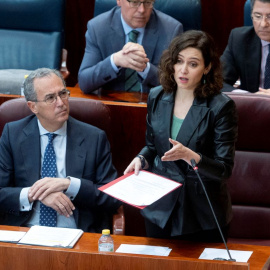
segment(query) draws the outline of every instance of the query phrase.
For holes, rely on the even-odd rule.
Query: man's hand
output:
[[[259,88],[259,91],[254,94],[257,94],[270,95],[270,89],[267,89]]]
[[[114,54],[114,55],[113,59],[116,66],[125,68],[129,68],[138,71],[136,72],[140,72],[143,71],[146,67],[148,61],[149,63],[149,60],[144,50],[143,46],[137,43],[128,42],[122,49],[122,50]]]
[[[72,215],[75,208],[73,204],[69,198],[64,194],[61,192],[54,192],[56,193],[52,193],[45,197],[41,202],[47,206],[52,208],[57,211],[60,215],[63,215],[68,218],[69,217]]]
[[[45,198],[50,194],[56,192],[61,192],[68,189],[68,188],[70,184],[70,180],[66,178],[52,178],[46,177],[42,179],[41,179],[34,183],[32,187],[29,190],[28,198],[29,196],[30,200],[28,201],[41,200],[41,201]]]

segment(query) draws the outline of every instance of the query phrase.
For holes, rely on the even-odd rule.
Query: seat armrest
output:
[[[123,205],[119,207],[116,214],[113,215],[113,234],[116,235],[125,235],[125,221],[124,210]]]
[[[61,64],[60,71],[64,79],[66,79],[69,75],[70,73],[67,68],[67,55],[68,53],[66,49],[62,49],[62,60]]]

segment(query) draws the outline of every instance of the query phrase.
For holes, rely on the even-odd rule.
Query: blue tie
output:
[[[47,177],[56,177],[56,173],[57,169],[56,164],[56,158],[53,146],[53,139],[55,138],[56,134],[51,133],[47,133],[48,139],[48,143],[46,147],[44,157],[41,176],[42,178]],[[49,207],[48,207],[42,203],[40,203],[40,224],[41,226],[45,226],[56,227],[57,218],[57,214],[55,210],[53,208]]]
[[[139,92],[141,87],[140,86],[140,82],[139,82],[137,73],[135,70],[127,68],[125,72],[125,91],[130,92]],[[131,30],[128,35],[129,37],[129,42],[137,43],[137,39],[139,32],[135,30]]]
[[[269,89],[270,87],[270,43],[268,46],[268,54],[265,67],[265,71],[264,84],[264,89]]]

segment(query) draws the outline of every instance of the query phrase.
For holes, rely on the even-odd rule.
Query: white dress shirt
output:
[[[66,153],[67,131],[66,133],[67,125],[66,121],[63,126],[58,130],[54,132],[57,136],[53,139],[53,144],[56,157],[57,172],[56,177],[59,178],[67,178],[66,173]],[[29,211],[33,208],[33,212],[31,218],[27,222],[26,226],[30,227],[34,225],[39,225],[40,205],[39,201],[29,203],[28,196],[29,187],[23,188],[20,194],[20,211]],[[81,184],[81,180],[73,177],[69,177],[70,181],[70,184],[68,188],[64,193],[69,197],[71,201],[76,197],[79,190]],[[41,167],[42,169],[43,160],[46,147],[48,143],[48,137],[45,133],[49,133],[41,124],[38,119],[38,125],[40,133],[41,157]],[[73,215],[68,218],[64,216],[57,213],[57,227],[77,228]]]

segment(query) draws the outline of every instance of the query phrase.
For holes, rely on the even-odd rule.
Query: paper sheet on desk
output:
[[[109,195],[134,206],[142,209],[146,206],[151,204],[175,189],[181,186],[181,184],[174,181],[146,171],[140,171],[137,176],[133,173],[128,174],[121,177],[100,188],[99,189]]]
[[[135,245],[125,244],[121,244],[119,248],[115,251],[119,253],[139,254],[147,255],[164,256],[168,256],[172,249],[171,249],[167,247],[158,246],[142,245]]]
[[[54,247],[72,248],[81,236],[83,233],[83,231],[79,229],[65,228],[56,227],[36,226],[32,226],[25,235],[18,243],[19,244],[30,245],[34,245]]]
[[[237,93],[251,93],[249,91],[240,89],[235,89],[233,90],[232,91],[232,92]]]
[[[219,249],[209,248],[205,248],[203,252],[200,256],[199,259],[203,259],[212,260],[215,258],[220,258],[229,259],[229,256],[226,249]],[[249,259],[253,251],[243,251],[233,250],[229,250],[232,258],[235,259],[236,259],[237,262],[247,262]]]
[[[0,230],[0,242],[6,242],[17,243],[26,233],[27,232],[16,231]]]

